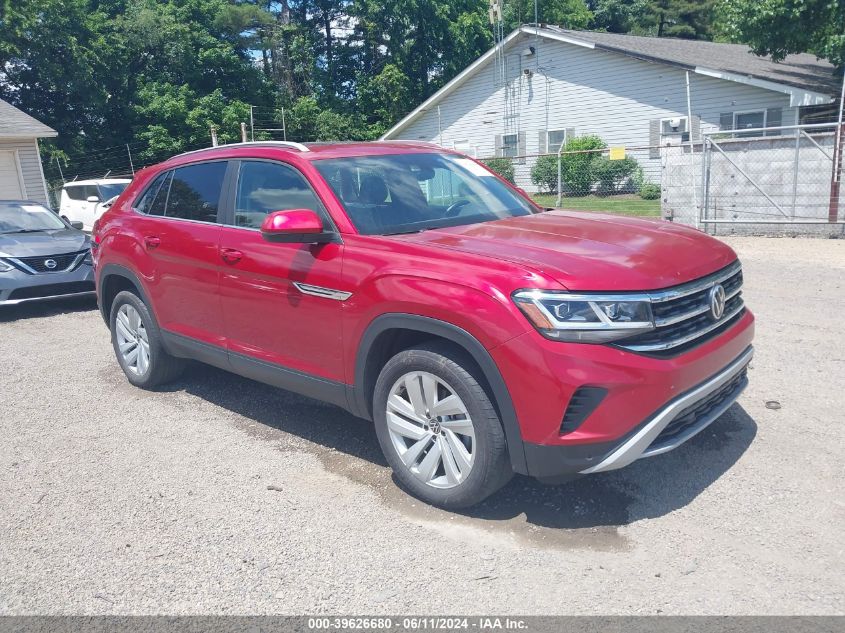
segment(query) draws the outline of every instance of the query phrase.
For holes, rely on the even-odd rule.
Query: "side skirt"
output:
[[[162,330],[161,334],[168,352],[175,356],[193,359],[269,385],[297,393],[318,400],[336,405],[348,410],[347,390],[348,386],[343,383],[308,374],[236,353],[174,333]]]

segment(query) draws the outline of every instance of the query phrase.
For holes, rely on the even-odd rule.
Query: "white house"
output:
[[[611,146],[625,146],[652,178],[659,179],[660,146],[698,138],[701,131],[750,129],[797,124],[805,118],[832,116],[841,81],[833,75],[833,66],[807,54],[791,55],[779,63],[754,55],[743,45],[565,30],[554,26],[526,26],[515,30],[389,130],[383,139],[427,140],[479,157],[510,156],[530,166],[532,155],[556,152],[567,137],[596,134]],[[525,168],[520,184],[529,187]]]
[[[57,132],[4,101],[0,99],[0,199],[25,199],[49,204],[49,200],[38,148],[38,138],[57,136]]]

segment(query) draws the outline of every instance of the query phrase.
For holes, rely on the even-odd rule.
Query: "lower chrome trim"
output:
[[[587,474],[618,469],[628,465],[639,458],[665,453],[677,447],[705,428],[729,408],[740,394],[745,385],[744,382],[720,407],[703,418],[694,426],[668,444],[649,450],[650,446],[667,425],[689,406],[705,398],[737,376],[748,364],[753,356],[753,348],[750,347],[735,360],[713,377],[670,403],[653,416],[649,422],[599,463],[581,472]]]
[[[344,301],[349,298],[352,294],[351,292],[341,291],[333,289],[306,284],[299,282],[293,282],[293,285],[303,294],[342,301]]]
[[[83,292],[57,295],[53,295],[42,297],[37,297],[18,299],[4,300],[0,300],[0,306],[5,305],[14,305],[31,302],[55,300],[81,297],[88,296],[92,296],[96,294],[95,290],[92,290]]]

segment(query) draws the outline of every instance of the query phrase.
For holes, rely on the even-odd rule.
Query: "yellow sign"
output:
[[[626,149],[623,145],[619,147],[611,147],[609,150],[609,160],[621,160],[625,159],[626,155]]]

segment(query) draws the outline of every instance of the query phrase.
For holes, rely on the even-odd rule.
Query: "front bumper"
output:
[[[33,274],[17,270],[0,273],[0,306],[55,299],[64,299],[73,297],[94,295],[94,271],[90,264],[83,263],[76,269],[68,272]]]
[[[618,442],[593,444],[549,446],[526,444],[525,449],[530,473],[537,478],[560,481],[570,479],[579,474],[588,474],[619,469],[640,458],[654,456],[673,450],[703,430],[723,414],[737,399],[748,384],[747,370],[753,356],[753,347],[749,347],[726,367],[699,385],[672,400],[636,427]]]

